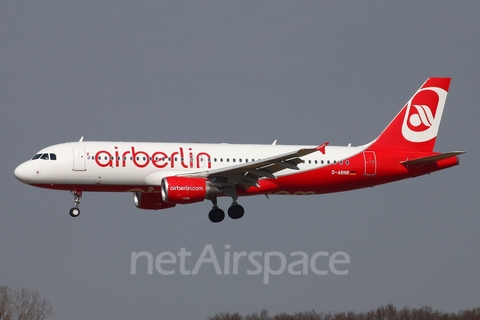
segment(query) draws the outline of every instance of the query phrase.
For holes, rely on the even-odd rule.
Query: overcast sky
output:
[[[325,311],[364,311],[393,302],[397,307],[429,306],[449,312],[480,306],[479,168],[480,3],[473,1],[402,1],[392,2],[338,1],[115,1],[1,1],[0,6],[0,143],[3,153],[0,190],[0,285],[37,290],[53,305],[56,319],[199,319],[227,311],[245,314],[267,308],[270,314],[310,310]],[[16,166],[46,146],[80,139],[91,140],[239,143],[319,144],[329,140],[332,145],[363,144],[374,139],[429,76],[453,77],[436,146],[437,151],[467,150],[459,166],[426,176],[377,187],[338,194],[303,197],[251,197],[238,200],[247,210],[243,219],[213,224],[207,219],[210,201],[155,212],[136,209],[131,194],[84,193],[81,216],[74,219],[67,214],[73,204],[70,192],[38,189],[19,183],[12,174]],[[291,252],[346,252],[349,256],[348,275],[291,275],[286,271],[263,284],[263,275],[248,275],[251,264],[241,263],[238,275],[217,275],[212,264],[204,264],[196,275],[181,275],[177,265],[175,275],[147,274],[147,260],[138,260],[136,275],[131,275],[131,253],[146,251],[155,257],[163,252],[191,251],[185,267],[191,270],[206,245],[211,245],[221,262],[226,252],[280,252],[289,258]],[[226,210],[231,199],[222,197],[218,203]],[[318,258],[319,267],[327,268],[328,261]]]

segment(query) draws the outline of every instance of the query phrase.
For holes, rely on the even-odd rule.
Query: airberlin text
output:
[[[188,251],[183,247],[176,253],[168,251],[161,252],[155,257],[149,252],[131,252],[131,262],[130,275],[137,275],[137,263],[149,275],[153,275],[154,269],[161,275],[197,275],[202,268],[204,273],[213,271],[218,275],[237,275],[242,274],[262,276],[264,284],[269,284],[271,276],[277,276],[282,274],[286,271],[291,275],[306,275],[310,272],[315,275],[326,275],[330,273],[336,275],[347,275],[349,271],[345,265],[350,264],[350,257],[346,252],[338,251],[330,254],[324,251],[315,252],[310,256],[305,252],[298,251],[292,252],[288,255],[278,251],[263,252],[259,251],[253,251],[249,253],[245,251],[231,251],[230,245],[225,245],[223,256],[219,260],[212,245],[208,244],[203,249],[197,259],[192,258],[192,252]],[[241,269],[246,269],[242,273]]]
[[[131,163],[138,168],[144,168],[151,164],[152,165],[157,168],[175,168],[180,166],[184,168],[211,168],[210,155],[205,152],[194,153],[192,148],[188,148],[188,153],[184,151],[184,147],[179,147],[178,150],[171,152],[156,151],[149,153],[145,151],[138,150],[133,146],[129,149],[125,151],[120,151],[115,145],[113,152],[105,150],[101,150],[96,152],[94,160],[99,167],[127,167],[127,164]]]

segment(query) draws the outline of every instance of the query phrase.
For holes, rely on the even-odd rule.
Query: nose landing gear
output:
[[[82,191],[76,190],[71,191],[71,192],[74,197],[73,202],[74,200],[75,205],[74,207],[70,209],[69,213],[71,217],[78,217],[80,213],[79,205],[81,201],[82,193]]]

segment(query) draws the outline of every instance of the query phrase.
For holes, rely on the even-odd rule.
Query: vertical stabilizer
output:
[[[401,110],[387,127],[374,142],[371,147],[389,148],[401,150],[433,151],[450,83],[451,78],[429,78],[419,89]]]

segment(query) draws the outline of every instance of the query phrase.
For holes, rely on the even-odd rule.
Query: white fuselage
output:
[[[85,185],[84,190],[89,190],[89,185],[100,188],[110,186],[116,191],[131,191],[118,189],[113,186],[133,186],[137,189],[143,186],[159,186],[163,177],[219,169],[247,163],[304,148],[312,148],[312,146],[283,145],[231,144],[173,143],[122,142],[85,142],[81,141],[54,145],[41,150],[36,154],[55,154],[56,160],[38,158],[25,162],[16,169],[15,174],[21,181],[29,184],[50,186],[54,189],[66,189],[62,186]],[[363,151],[366,147],[339,147],[329,146],[326,153],[317,152],[303,157],[304,162],[298,165],[298,170],[286,169],[277,173],[277,177],[317,169],[334,163],[339,163]]]

